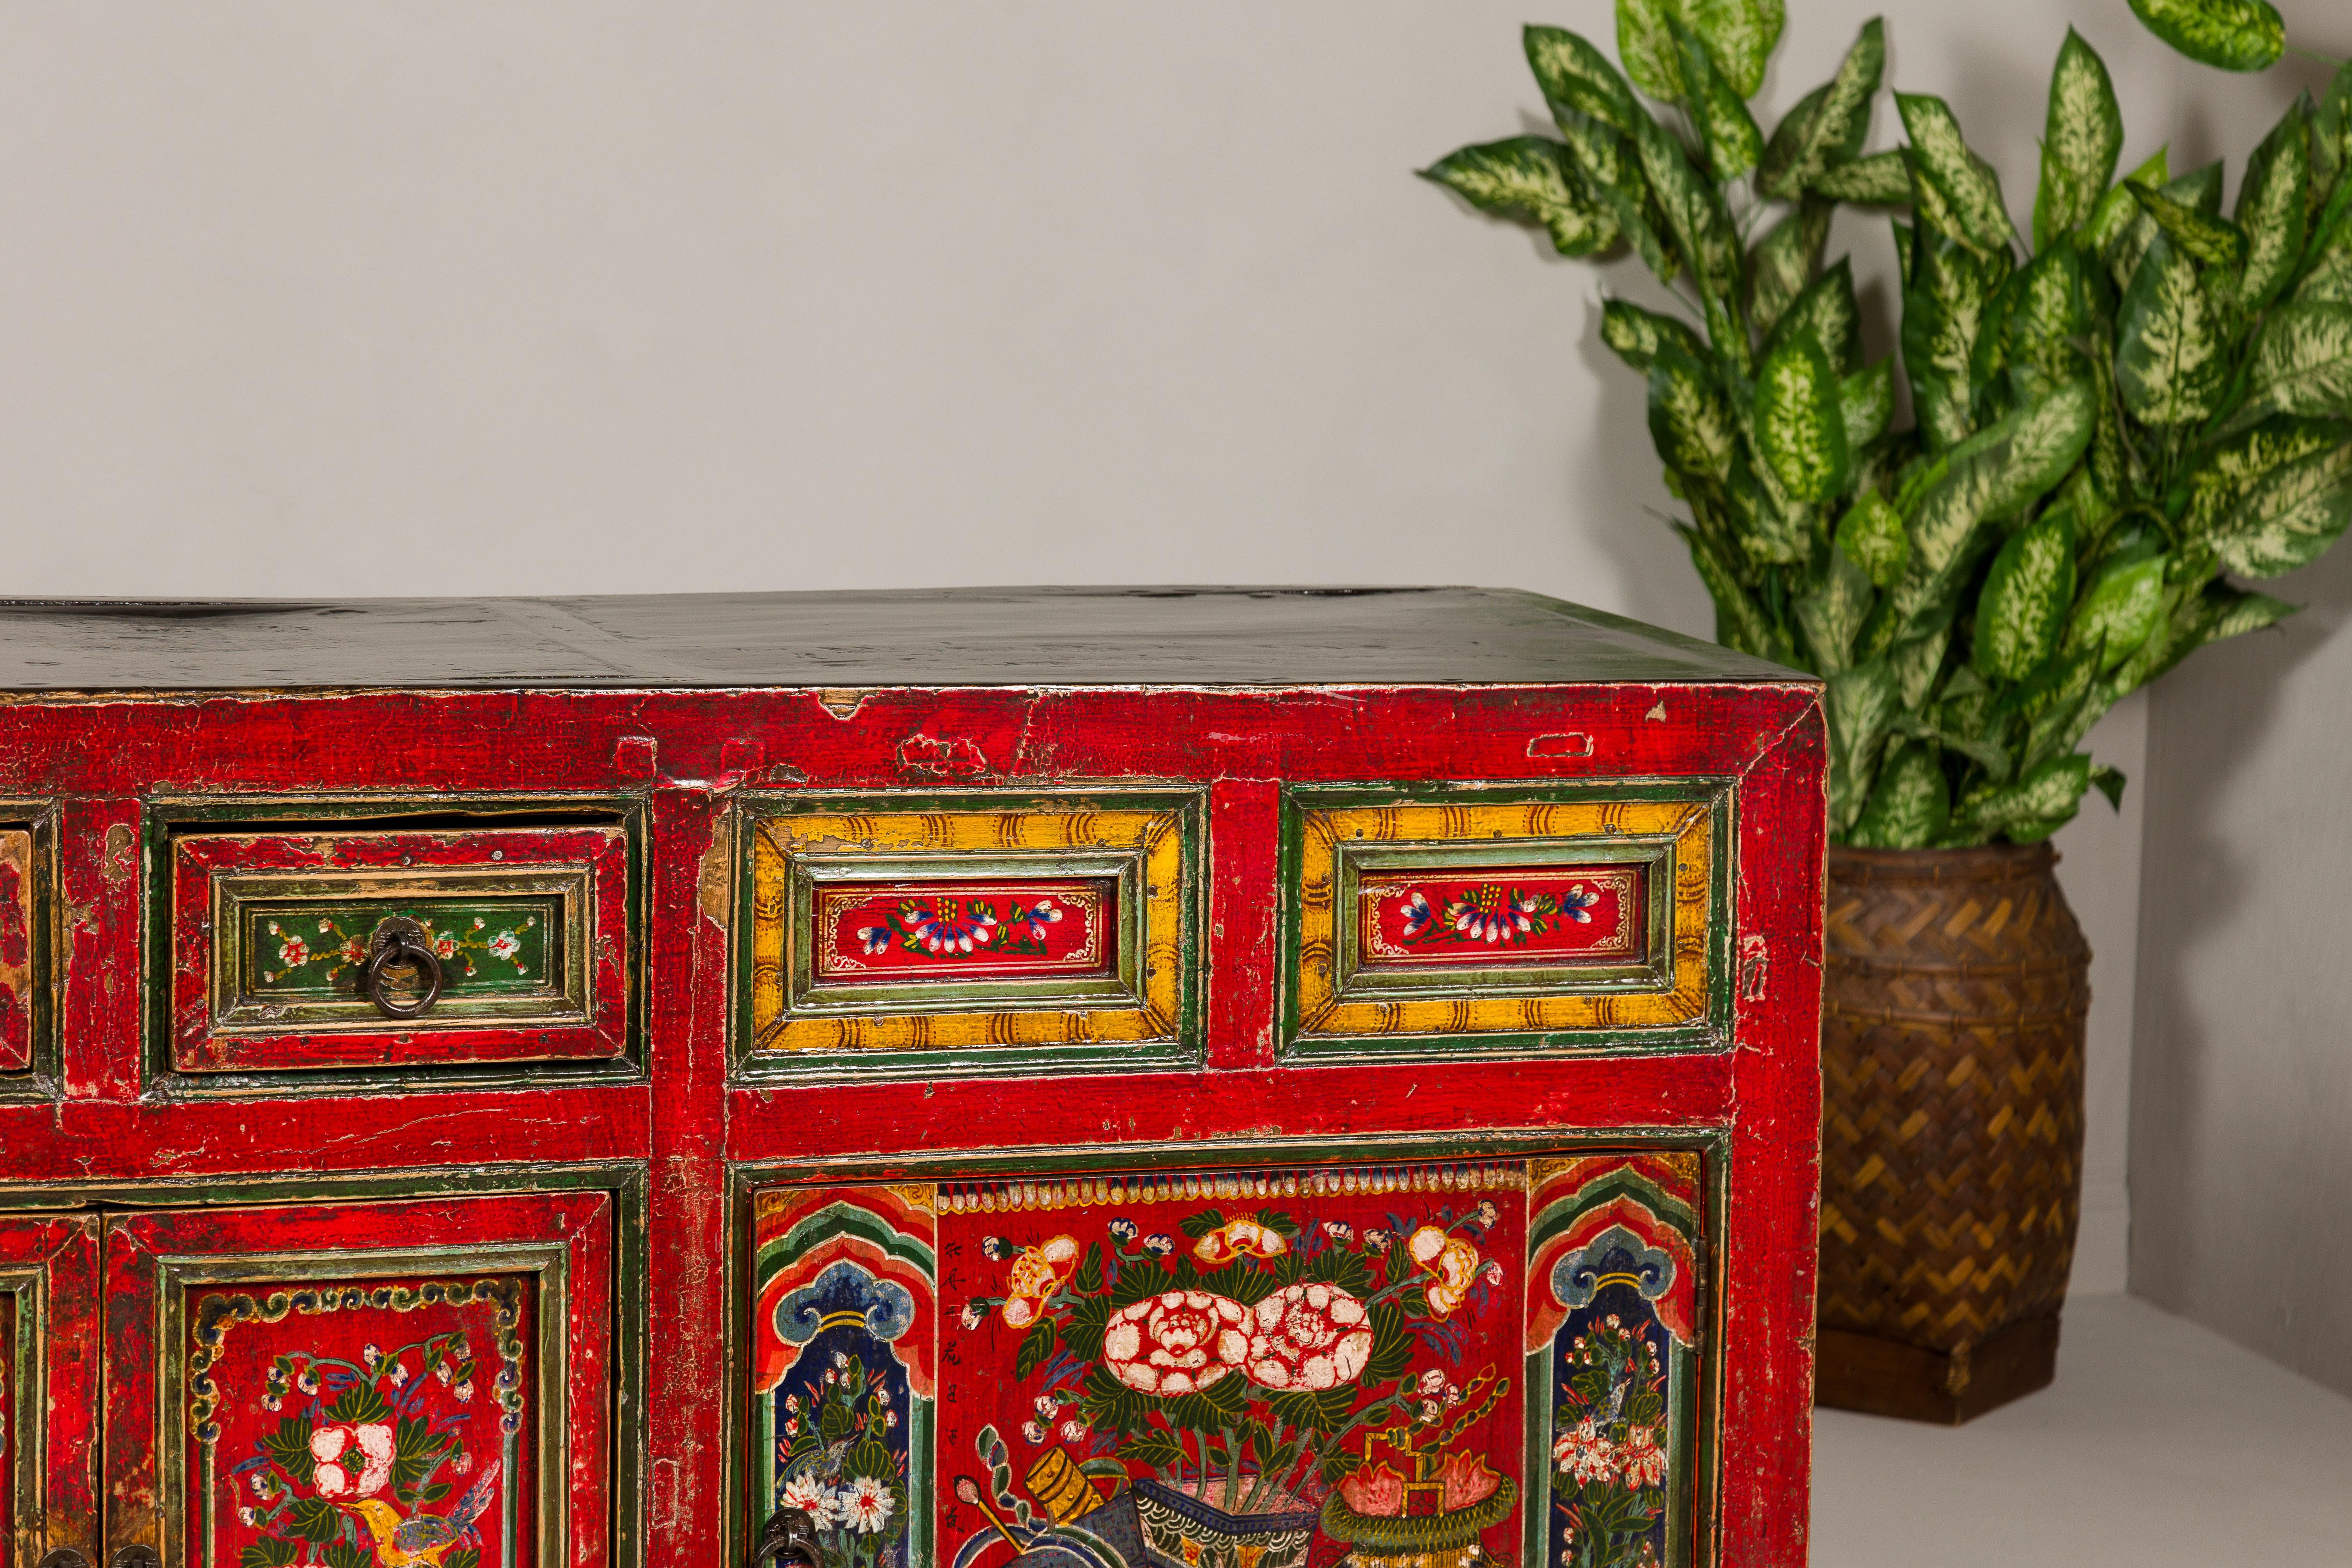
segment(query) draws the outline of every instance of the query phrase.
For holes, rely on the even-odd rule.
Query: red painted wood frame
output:
[[[266,1175],[293,1194],[356,1173],[462,1171],[492,1186],[565,1164],[646,1165],[651,1246],[645,1288],[614,1307],[653,1331],[644,1406],[616,1415],[649,1455],[644,1495],[617,1501],[651,1563],[739,1563],[748,1523],[740,1468],[746,1410],[740,1342],[750,1189],[756,1180],[885,1176],[914,1157],[1103,1150],[1105,1163],[1132,1164],[1159,1150],[1362,1139],[1478,1149],[1482,1139],[1675,1142],[1720,1152],[1716,1508],[1724,1563],[1794,1565],[1805,1556],[1816,1187],[1823,735],[1814,688],[1765,683],[1177,690],[948,689],[877,690],[851,708],[818,692],[392,692],[13,703],[0,708],[0,793],[54,811],[58,874],[54,1065],[1,1089],[0,1189],[15,1205],[102,1188],[205,1201],[205,1184]],[[393,1100],[367,1087],[239,1083],[207,1089],[145,1081],[142,903],[157,868],[138,851],[153,796],[378,798],[390,809],[444,810],[452,798],[529,795],[629,802],[643,816],[644,1037],[626,1070],[583,1081],[447,1074],[445,1087]],[[1136,782],[1206,793],[1204,963],[1196,1070],[1141,1069],[1092,1078],[730,1079],[731,896],[740,791],[1015,789]],[[1353,1063],[1281,1060],[1280,831],[1286,786],[1410,781],[1570,781],[1729,780],[1734,954],[1729,1045]]]

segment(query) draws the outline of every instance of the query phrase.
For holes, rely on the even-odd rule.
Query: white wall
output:
[[[1463,582],[1525,586],[1702,632],[1709,613],[1670,535],[1635,382],[1596,342],[1597,277],[1516,230],[1474,219],[1407,172],[1456,145],[1540,123],[1516,37],[1530,16],[1613,36],[1597,0],[903,3],[362,0],[12,0],[0,24],[0,491],[9,594],[153,595],[502,593],[1139,580]],[[2048,67],[2071,19],[2116,72],[2134,159],[2205,121],[2175,113],[2182,70],[2116,0],[1904,0],[1889,15],[1896,80],[1948,96],[2026,212]],[[2142,711],[2127,704],[2094,740],[2136,784],[2122,819],[2095,801],[2062,839],[2067,889],[2097,951],[2084,1289],[2119,1286]],[[1767,96],[1777,110],[1827,75],[1872,5],[1800,3]],[[1879,353],[1893,325],[1884,226],[1854,219],[1836,239],[1859,250]],[[2327,0],[2302,0],[2289,17],[2306,36]],[[1647,281],[1620,262],[1606,286],[1643,294]],[[2270,92],[2206,72],[2200,90]]]

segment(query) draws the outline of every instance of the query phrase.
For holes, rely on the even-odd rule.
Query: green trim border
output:
[[[1052,789],[924,791],[746,791],[730,797],[722,826],[730,863],[730,1084],[810,1084],[1003,1077],[1118,1069],[1192,1069],[1202,1065],[1202,975],[1207,879],[1207,790],[1202,785],[1148,780],[1137,787],[1102,783]],[[1177,1015],[1172,1037],[1070,1045],[1028,1044],[811,1054],[759,1049],[752,1011],[752,833],[767,822],[802,813],[993,812],[1056,808],[1166,811],[1176,816],[1180,847]],[[972,982],[926,988],[932,1002],[898,1004],[896,1012],[966,1011],[992,1005],[1016,1010],[1097,1006],[1104,1000],[1087,992],[1100,983],[1087,979],[1048,990],[1009,991],[1003,983]],[[1122,910],[1120,964],[1141,960],[1141,933]],[[1097,875],[1105,853],[1074,848],[1058,854],[1082,876]],[[1024,875],[1058,876],[1053,858],[1024,856]],[[992,875],[1006,868],[1003,856],[958,857],[953,863],[984,865]]]
[[[647,880],[651,791],[625,793],[339,794],[247,796],[170,795],[144,799],[141,822],[142,1091],[170,1100],[321,1097],[373,1092],[536,1089],[644,1082],[649,1005]],[[192,826],[214,827],[249,824],[261,831],[308,823],[353,828],[377,823],[386,831],[438,832],[564,823],[621,826],[626,847],[624,974],[627,995],[623,1051],[616,1057],[601,1059],[255,1070],[184,1074],[172,1060],[172,839]],[[494,1020],[468,1020],[468,1027],[497,1026]]]
[[[28,1068],[0,1073],[0,1105],[56,1100],[60,1094],[63,1080],[61,1035],[57,1016],[58,957],[61,945],[62,878],[59,856],[61,802],[54,797],[0,796],[0,827],[28,831],[32,839],[27,976],[31,1057]]]
[[[18,1541],[47,1542],[44,1532],[46,1483],[48,1471],[48,1266],[43,1262],[0,1270],[0,1294],[12,1298],[15,1305],[13,1343],[9,1348],[8,1377],[0,1395],[0,1420],[8,1424],[0,1436],[0,1454],[5,1454],[9,1474],[0,1474],[0,1484],[10,1489],[13,1539],[0,1539],[0,1551],[12,1551]]]
[[[750,1388],[751,1295],[755,1201],[763,1189],[784,1185],[849,1185],[969,1179],[994,1174],[1135,1169],[1181,1171],[1438,1160],[1448,1161],[1686,1151],[1701,1157],[1700,1277],[1695,1310],[1706,1328],[1692,1390],[1696,1415],[1690,1509],[1696,1568],[1714,1568],[1720,1527],[1719,1430],[1723,1402],[1721,1259],[1732,1136],[1729,1127],[1627,1126],[1604,1128],[1548,1128],[1128,1144],[1077,1145],[898,1156],[858,1154],[731,1163],[727,1168],[724,1223],[725,1357],[718,1437],[725,1456],[725,1513],[720,1537],[720,1562],[737,1562],[763,1521],[751,1517],[755,1494],[750,1438],[757,1430]],[[934,1317],[942,1332],[949,1320],[943,1300]],[[915,1562],[910,1568],[938,1568],[936,1562]]]
[[[1285,785],[1280,803],[1278,864],[1277,1062],[1365,1063],[1523,1058],[1532,1054],[1590,1055],[1729,1050],[1732,1047],[1732,1001],[1738,779],[1734,774],[1613,779],[1591,783],[1465,782]],[[1486,1033],[1438,1032],[1391,1035],[1307,1035],[1301,1031],[1299,987],[1306,816],[1308,811],[1393,805],[1507,805],[1526,804],[1608,804],[1620,802],[1701,804],[1709,806],[1711,839],[1708,892],[1716,912],[1706,943],[1706,1015],[1697,1023],[1662,1027],[1575,1028]],[[1357,992],[1347,999],[1368,1002],[1427,998],[1444,984],[1486,997],[1528,994],[1528,984],[1486,985],[1473,973],[1415,984],[1410,992],[1383,984],[1378,995]],[[1653,841],[1645,835],[1594,837],[1619,859],[1646,859]],[[1604,994],[1657,989],[1652,984],[1628,983],[1601,969],[1590,991]],[[1428,847],[1417,840],[1392,847]]]
[[[162,1179],[141,1182],[0,1183],[0,1213],[58,1213],[84,1209],[148,1210],[211,1208],[299,1202],[357,1202],[468,1195],[491,1196],[585,1191],[604,1191],[614,1200],[607,1457],[611,1568],[643,1568],[645,1489],[651,1472],[646,1397],[650,1307],[648,1287],[650,1171],[642,1162],[581,1164],[445,1168],[349,1175],[325,1173]],[[159,1420],[168,1408],[159,1384]],[[558,1474],[569,1473],[568,1454]]]

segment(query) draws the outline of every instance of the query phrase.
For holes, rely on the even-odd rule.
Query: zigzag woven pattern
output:
[[[1819,1323],[1950,1352],[2062,1300],[2078,1227],[2083,1135],[2083,1062],[2089,950],[2051,871],[2056,857],[2046,845],[1959,851],[1830,850],[1822,1047],[1825,1089]]]

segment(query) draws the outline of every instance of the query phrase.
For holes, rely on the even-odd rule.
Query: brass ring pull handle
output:
[[[160,1568],[160,1555],[153,1547],[142,1544],[130,1544],[118,1549],[110,1558],[110,1568]]]
[[[360,973],[361,987],[380,1012],[388,1018],[405,1019],[422,1016],[440,995],[444,972],[423,925],[404,916],[383,920],[374,933],[369,956]],[[398,967],[417,971],[425,980],[423,994],[412,1001],[395,999],[385,988],[385,972]],[[135,1565],[115,1564],[112,1568],[135,1568]]]
[[[772,1515],[763,1527],[753,1548],[747,1568],[758,1568],[772,1560],[781,1568],[825,1568],[812,1519],[803,1510],[783,1507]]]
[[[38,1568],[90,1568],[89,1559],[75,1547],[66,1546],[53,1549],[39,1560]]]

